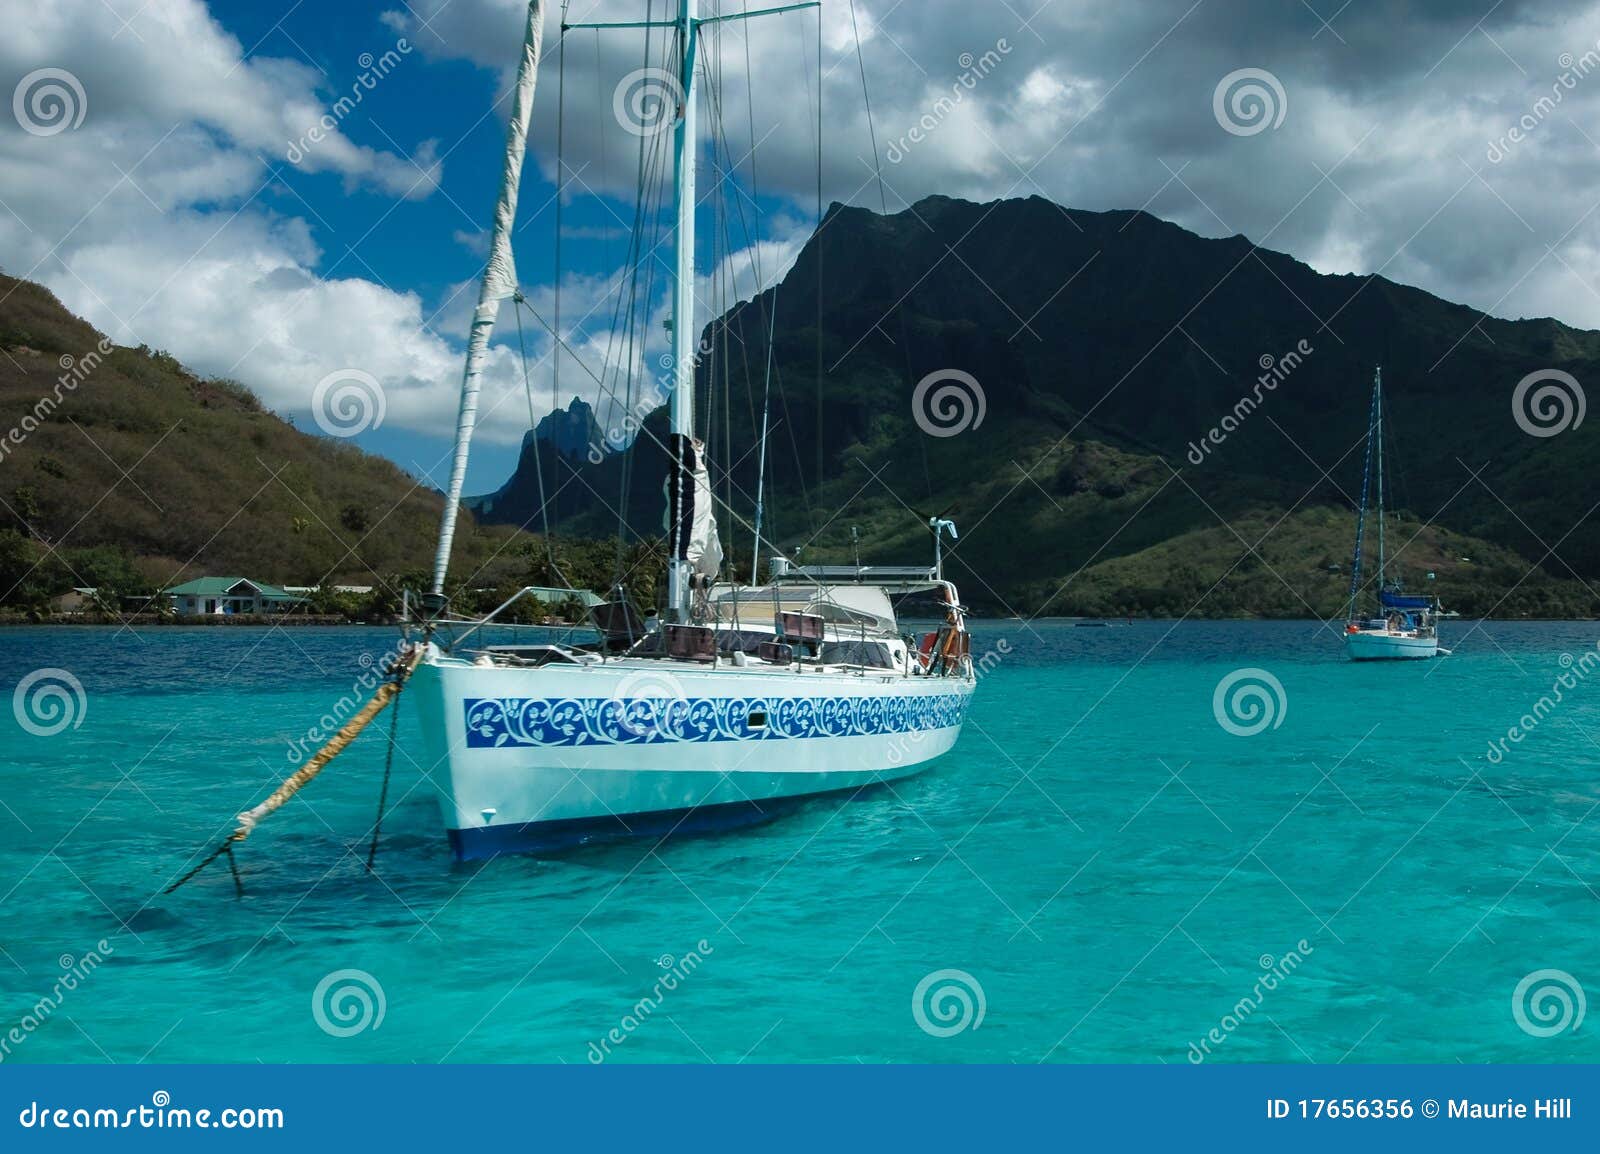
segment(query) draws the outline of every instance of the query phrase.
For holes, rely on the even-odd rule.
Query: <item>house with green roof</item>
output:
[[[303,603],[305,599],[276,586],[242,577],[204,577],[162,590],[179,616],[254,614],[267,615],[283,613]]]

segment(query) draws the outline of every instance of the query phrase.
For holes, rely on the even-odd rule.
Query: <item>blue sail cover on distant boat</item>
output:
[[[1380,603],[1383,609],[1410,610],[1418,610],[1427,609],[1432,606],[1432,598],[1426,596],[1404,595],[1384,590],[1380,595]]]

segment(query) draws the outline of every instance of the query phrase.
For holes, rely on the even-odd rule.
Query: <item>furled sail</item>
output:
[[[511,239],[535,91],[543,25],[542,0],[530,0],[525,37],[513,95],[502,181],[494,216],[489,258],[470,331],[460,399],[455,445],[433,574],[432,591],[436,596],[443,592],[466,470],[471,437],[475,427],[481,372],[501,302],[517,293],[517,279]]]
[[[671,556],[687,563],[695,575],[714,578],[720,567],[724,556],[716,523],[714,501],[702,441],[680,434],[672,434],[674,465],[666,480],[667,512],[664,527],[668,533]],[[682,478],[690,478],[690,484],[682,484]]]

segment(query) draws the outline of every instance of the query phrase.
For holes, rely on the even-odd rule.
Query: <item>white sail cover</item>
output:
[[[442,519],[432,585],[435,595],[443,591],[467,465],[470,440],[475,426],[481,370],[502,300],[516,295],[517,279],[511,243],[528,129],[531,119],[542,36],[543,16],[541,0],[531,0],[509,123],[502,182],[494,216],[490,253],[468,340],[452,466]]]
[[[686,559],[696,574],[707,577],[714,577],[720,569],[723,557],[715,515],[714,500],[703,445],[698,441],[694,441],[694,473],[692,521]]]
[[[674,462],[662,486],[666,505],[664,528],[668,534],[670,555],[686,563],[693,574],[715,578],[724,556],[716,523],[714,500],[703,443],[697,439],[673,434]],[[686,475],[693,478],[680,504],[674,479]]]

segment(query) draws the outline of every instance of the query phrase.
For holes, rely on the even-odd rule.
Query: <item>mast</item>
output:
[[[672,349],[667,527],[668,539],[668,586],[665,620],[687,621],[691,607],[691,586],[697,563],[687,555],[713,496],[705,478],[704,456],[694,441],[694,384],[698,338],[694,314],[696,107],[694,80],[699,30],[704,26],[819,7],[814,0],[699,18],[697,0],[679,0],[675,19],[565,24],[563,28],[626,29],[670,27],[679,31],[680,67],[677,76],[680,100],[674,128],[674,174],[675,264],[672,291],[671,341]],[[713,518],[708,525],[710,548],[701,554],[717,559],[707,565],[714,571],[722,556]]]
[[[1369,417],[1368,434],[1364,458],[1363,477],[1354,548],[1352,557],[1348,620],[1356,621],[1357,600],[1361,583],[1365,521],[1368,499],[1371,487],[1374,436],[1380,395],[1381,368],[1376,375]]]
[[[670,532],[667,606],[670,619],[688,619],[691,566],[686,557],[690,519],[683,515],[685,501],[693,501],[693,479],[688,470],[689,443],[694,431],[694,381],[696,338],[694,308],[696,99],[694,73],[697,32],[696,0],[679,0],[678,25],[682,47],[680,77],[682,101],[674,132],[675,274],[672,293],[672,335],[673,377],[670,407],[674,507],[669,513]]]
[[[1382,594],[1386,585],[1385,518],[1384,492],[1383,435],[1383,409],[1381,391],[1381,366],[1375,370],[1374,400],[1376,453],[1377,459],[1376,475],[1379,559],[1378,564],[1378,585],[1381,611]]]
[[[524,42],[513,97],[501,185],[495,211],[490,253],[470,331],[461,391],[451,472],[442,515],[428,610],[433,613],[443,609],[443,591],[466,471],[471,437],[475,428],[482,367],[502,300],[517,295],[517,280],[511,238],[535,90],[543,24],[542,0],[530,0]]]

